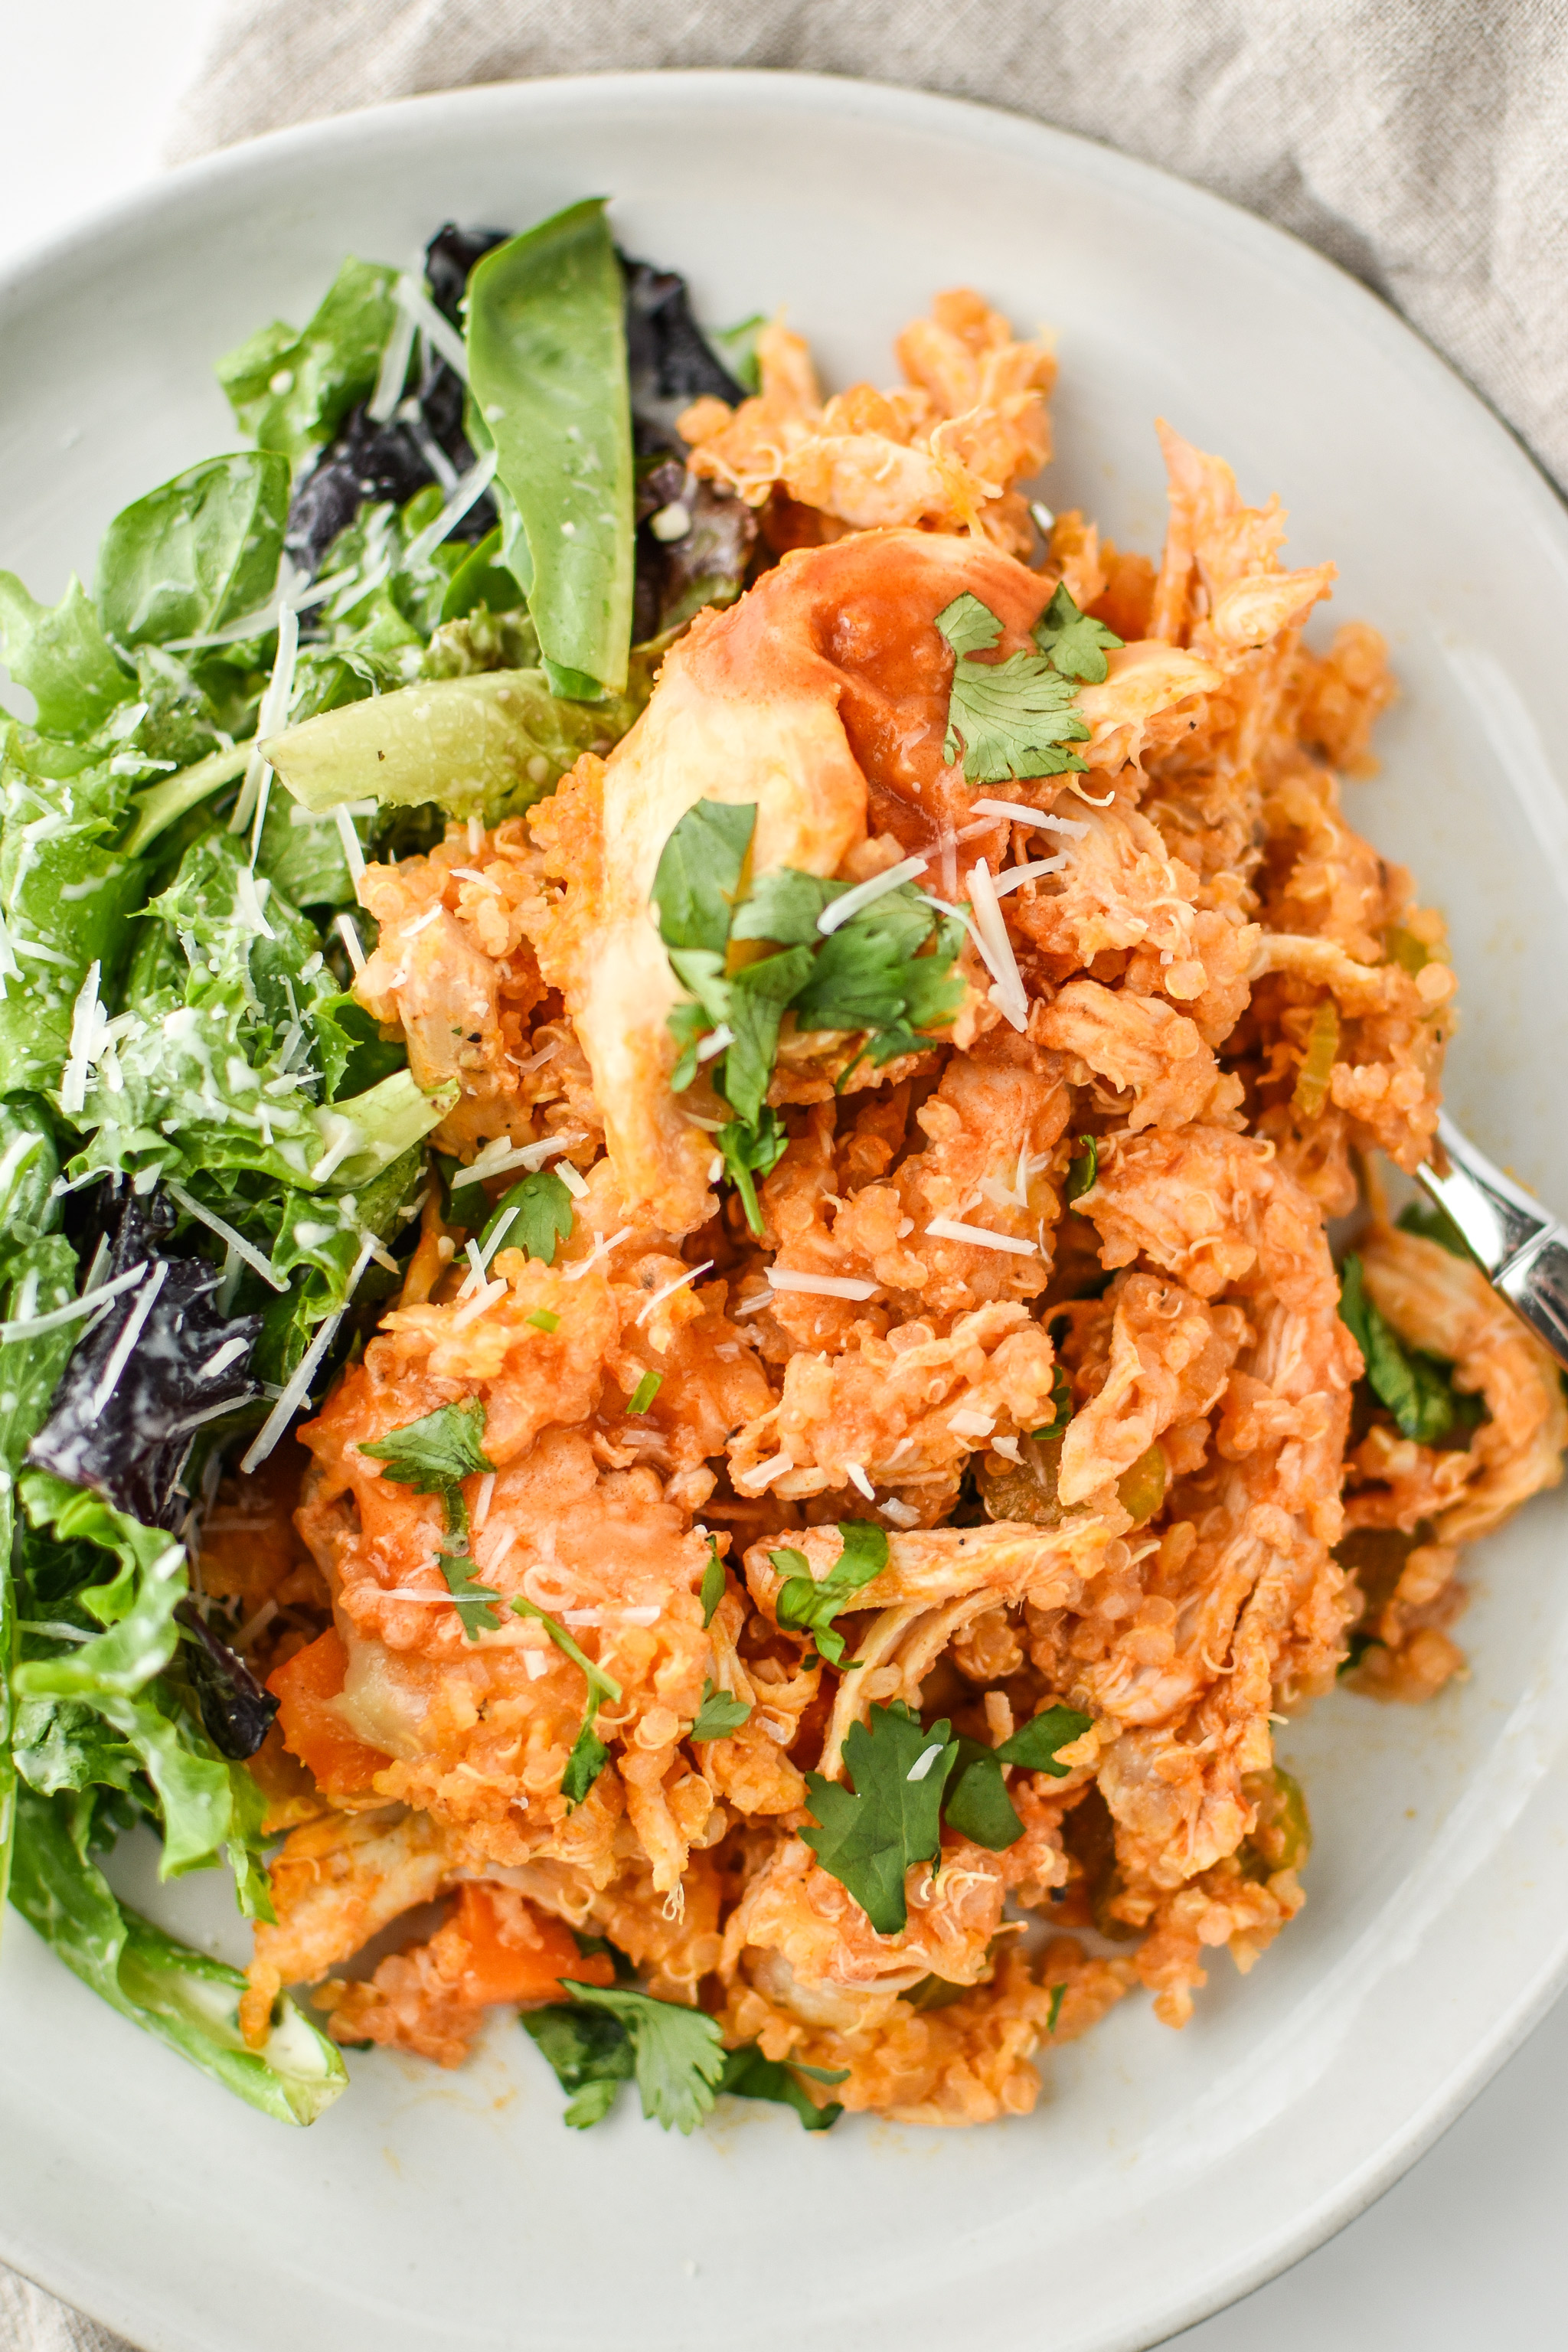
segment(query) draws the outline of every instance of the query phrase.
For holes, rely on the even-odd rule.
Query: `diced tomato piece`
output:
[[[527,1943],[503,1941],[496,1906],[485,1885],[470,1883],[463,1886],[452,1924],[469,1949],[460,1985],[461,1998],[476,2005],[550,2001],[563,1999],[562,1978],[606,1986],[614,1982],[614,1967],[607,1954],[582,1955],[571,1930],[559,1919],[529,1907],[539,1941]]]
[[[325,1795],[333,1798],[373,1793],[373,1776],[391,1762],[389,1756],[357,1739],[326,1702],[342,1693],[347,1676],[347,1654],[338,1630],[331,1628],[273,1673],[267,1688],[280,1700],[279,1724],[286,1748],[307,1766]]]

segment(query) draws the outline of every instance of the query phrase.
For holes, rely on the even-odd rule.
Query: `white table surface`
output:
[[[1563,2219],[1568,2199],[1568,2000],[1561,2003],[1436,2147],[1374,2208],[1289,2273],[1180,2339],[1192,2352],[1469,2352],[1501,2328],[1510,2343],[1545,2347],[1568,2341],[1563,2305]],[[37,0],[5,12],[6,130],[0,146],[0,265],[78,215],[93,211],[154,173],[176,97],[198,68],[217,13],[215,0]]]

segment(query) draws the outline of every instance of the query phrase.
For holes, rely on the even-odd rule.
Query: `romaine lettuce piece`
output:
[[[238,2005],[247,1981],[238,1970],[181,1944],[118,1902],[89,1853],[89,1828],[69,1795],[43,1796],[24,1785],[21,1793],[11,1899],[58,1957],[120,2013],[154,2035],[204,2073],[263,2112],[287,2124],[310,2124],[346,2088],[347,2075],[341,2052],[284,1996],[275,2004],[270,2037],[260,2053],[249,2050],[238,2027]]]

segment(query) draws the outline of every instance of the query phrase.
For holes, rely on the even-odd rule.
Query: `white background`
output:
[[[1182,2339],[1189,2352],[1468,2352],[1499,2337],[1535,2347],[1568,2344],[1562,2252],[1568,2192],[1568,2005],[1563,2002],[1434,2151],[1367,2214],[1285,2276]],[[0,267],[69,220],[106,205],[159,168],[162,146],[180,92],[198,70],[217,18],[215,0],[11,0],[5,10],[6,127],[0,147]]]

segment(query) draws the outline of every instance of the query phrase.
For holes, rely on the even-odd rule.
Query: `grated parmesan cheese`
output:
[[[1090,830],[1087,824],[1038,810],[1022,803],[989,798],[979,798],[973,804],[976,811],[990,815],[1005,818],[1035,827],[1051,830],[1071,838],[1085,837]]]
[[[1021,1033],[1027,1027],[1028,1000],[995,892],[995,886],[984,858],[971,870],[968,879],[970,898],[973,909],[975,940],[997,985],[992,998],[1012,1025]]]
[[[142,1286],[125,1324],[117,1339],[83,1413],[83,1422],[89,1426],[96,1423],[115,1389],[138,1342],[156,1298],[168,1276],[169,1260],[156,1260],[150,1279]]]
[[[795,1466],[793,1457],[785,1449],[775,1456],[756,1465],[749,1472],[733,1474],[733,1483],[746,1490],[759,1492],[775,1476],[793,1470]]]
[[[633,1227],[626,1225],[611,1235],[602,1238],[595,1246],[587,1257],[565,1268],[563,1276],[564,1280],[574,1280],[584,1276],[603,1257],[632,1234]]]
[[[1004,869],[995,877],[994,892],[998,898],[1023,884],[1062,870],[1068,866],[1068,861],[1064,854]]]
[[[636,1327],[640,1328],[655,1307],[675,1293],[695,1281],[701,1273],[710,1270],[713,1261],[706,1261],[665,1285],[648,1297],[636,1318]]]
[[[567,1152],[588,1139],[582,1133],[563,1133],[548,1139],[515,1148],[503,1137],[486,1146],[470,1164],[458,1170],[451,1179],[451,1190],[520,1168],[533,1171],[548,1159]]]
[[[994,1416],[971,1409],[961,1409],[949,1416],[947,1426],[952,1433],[961,1436],[975,1439],[990,1437],[994,1429]]]
[[[874,1502],[875,1497],[874,1488],[863,1466],[858,1463],[846,1462],[844,1467],[847,1477],[867,1500]]]
[[[342,845],[345,864],[356,890],[365,870],[365,863],[354,822],[347,805],[340,803],[332,812]]]
[[[920,1516],[918,1509],[896,1498],[889,1497],[879,1507],[883,1516],[898,1527],[906,1529],[915,1527],[919,1523]]]
[[[492,446],[458,480],[439,513],[410,543],[404,556],[402,569],[414,572],[423,565],[485,492],[496,472],[497,454]]]
[[[371,1257],[370,1247],[364,1244],[360,1251],[346,1286],[343,1305],[322,1323],[290,1380],[279,1393],[269,1415],[240,1463],[241,1475],[248,1475],[267,1459],[289,1428],[298,1409],[307,1400],[315,1374],[334,1337]]]
[[[929,859],[922,856],[911,856],[853,888],[824,908],[817,919],[817,931],[825,937],[838,929],[867,906],[927,870]]]
[[[854,1301],[867,1300],[876,1295],[879,1286],[874,1283],[855,1278],[809,1274],[775,1267],[769,1269],[768,1279],[773,1291],[836,1297]]]
[[[1039,1255],[1036,1243],[998,1233],[992,1229],[954,1219],[939,1216],[929,1221],[926,1231],[931,1236],[997,1250],[1022,1256],[1034,1257]]]
[[[455,1332],[464,1329],[508,1293],[509,1286],[504,1279],[500,1278],[488,1284],[454,1315],[451,1330]]]
[[[392,289],[394,299],[414,327],[418,329],[466,384],[469,377],[465,341],[409,273],[400,273]]]
[[[335,919],[335,927],[339,933],[356,977],[365,970],[366,956],[357,926],[350,914],[345,911],[338,914]]]
[[[142,1282],[148,1270],[145,1260],[104,1285],[95,1287],[90,1283],[79,1297],[44,1314],[0,1321],[0,1344],[37,1337],[86,1317],[97,1314],[113,1299]]]

